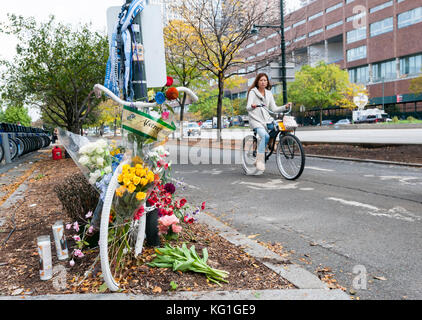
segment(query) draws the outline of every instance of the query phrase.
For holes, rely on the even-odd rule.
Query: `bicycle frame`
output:
[[[280,130],[280,128],[277,122],[277,127],[275,124],[274,129],[278,131],[277,132],[276,136],[273,138],[270,137],[270,139],[267,145],[269,152],[265,157],[265,161],[267,161],[274,152],[277,139],[281,135],[285,135],[291,132],[290,130]],[[278,119],[282,121],[285,115],[289,115],[292,110],[291,106],[288,112],[283,112],[277,113],[270,110],[263,105],[259,105],[258,107],[260,107],[264,109],[269,113],[278,117],[281,115],[281,119]],[[253,130],[254,134],[255,138],[257,134],[255,130]],[[295,131],[293,131],[294,135]]]

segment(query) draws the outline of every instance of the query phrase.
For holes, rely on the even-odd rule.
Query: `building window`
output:
[[[326,9],[326,13],[328,13],[337,9],[343,6],[343,2],[341,2],[337,4]]]
[[[353,16],[348,17],[346,20],[346,22],[348,22],[356,20],[360,18],[364,18],[362,17],[366,16],[366,12],[362,12]]]
[[[384,3],[379,5],[372,8],[370,8],[369,12],[372,13],[376,12],[393,5],[393,1],[391,0],[389,1],[388,1]]]
[[[393,17],[392,17],[370,24],[370,36],[372,37],[385,33],[394,31],[393,30]]]
[[[314,36],[323,32],[323,31],[322,27],[321,29],[319,29],[309,33],[308,36],[309,38]]]
[[[390,60],[392,61],[387,61],[379,63],[373,64],[372,68],[373,76],[373,81],[375,82],[379,82],[385,80],[391,80],[396,79],[396,61],[394,60]]]
[[[270,34],[272,35],[267,36],[267,40],[272,38],[276,36],[277,36],[278,33],[276,32],[274,33]],[[286,32],[286,29],[285,30]]]
[[[359,84],[367,84],[369,81],[369,70],[368,66],[364,66],[362,67],[354,68],[349,70],[349,77],[351,82]]]
[[[353,2],[356,0],[346,0],[346,4],[348,4]]]
[[[313,15],[308,18],[308,22],[309,21],[313,20],[323,15],[323,11],[322,11],[318,12],[319,13]]]
[[[303,20],[302,20],[294,24],[293,23],[293,28],[297,27],[298,26],[306,23],[306,19],[305,19]]]
[[[366,46],[362,46],[360,47],[354,48],[347,51],[347,61],[349,62],[357,60],[366,58],[367,54],[367,48]]]
[[[419,55],[415,55],[406,57],[400,59],[400,74],[403,75],[407,74],[408,75],[418,75],[422,70],[422,54],[417,54]]]
[[[293,42],[296,42],[306,39],[306,35],[302,35],[304,36],[301,36],[293,40]]]
[[[342,19],[341,21],[339,21],[335,23],[331,24],[326,27],[326,30],[329,30],[334,28],[343,24],[343,23]]]
[[[398,28],[402,28],[418,23],[422,21],[422,7],[421,7],[399,14],[398,17]]]
[[[362,27],[364,28],[355,29],[348,32],[347,33],[347,43],[351,43],[364,39],[366,39],[366,27]]]

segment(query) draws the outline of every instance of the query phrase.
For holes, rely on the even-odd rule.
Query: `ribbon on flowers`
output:
[[[122,123],[123,129],[131,132],[154,141],[161,141],[168,137],[172,132],[176,130],[176,127],[173,121],[171,125],[167,123],[161,119],[157,118],[131,107],[125,106],[124,105],[122,119]]]

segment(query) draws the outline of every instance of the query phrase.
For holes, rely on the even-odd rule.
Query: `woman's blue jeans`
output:
[[[257,133],[260,138],[260,141],[258,147],[258,153],[265,153],[266,145],[268,144],[270,137],[266,130],[264,128],[260,127],[255,129]]]

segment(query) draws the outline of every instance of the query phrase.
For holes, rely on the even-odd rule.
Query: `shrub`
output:
[[[396,116],[395,115],[392,119],[393,123],[398,123],[399,121],[398,117]]]
[[[416,120],[413,116],[409,116],[407,119],[407,121],[411,122],[411,123],[416,121]]]
[[[72,219],[75,221],[82,221],[88,211],[94,211],[97,205],[99,198],[98,192],[90,185],[85,177],[80,173],[67,178],[63,183],[58,185],[56,189],[56,193],[64,208]]]

